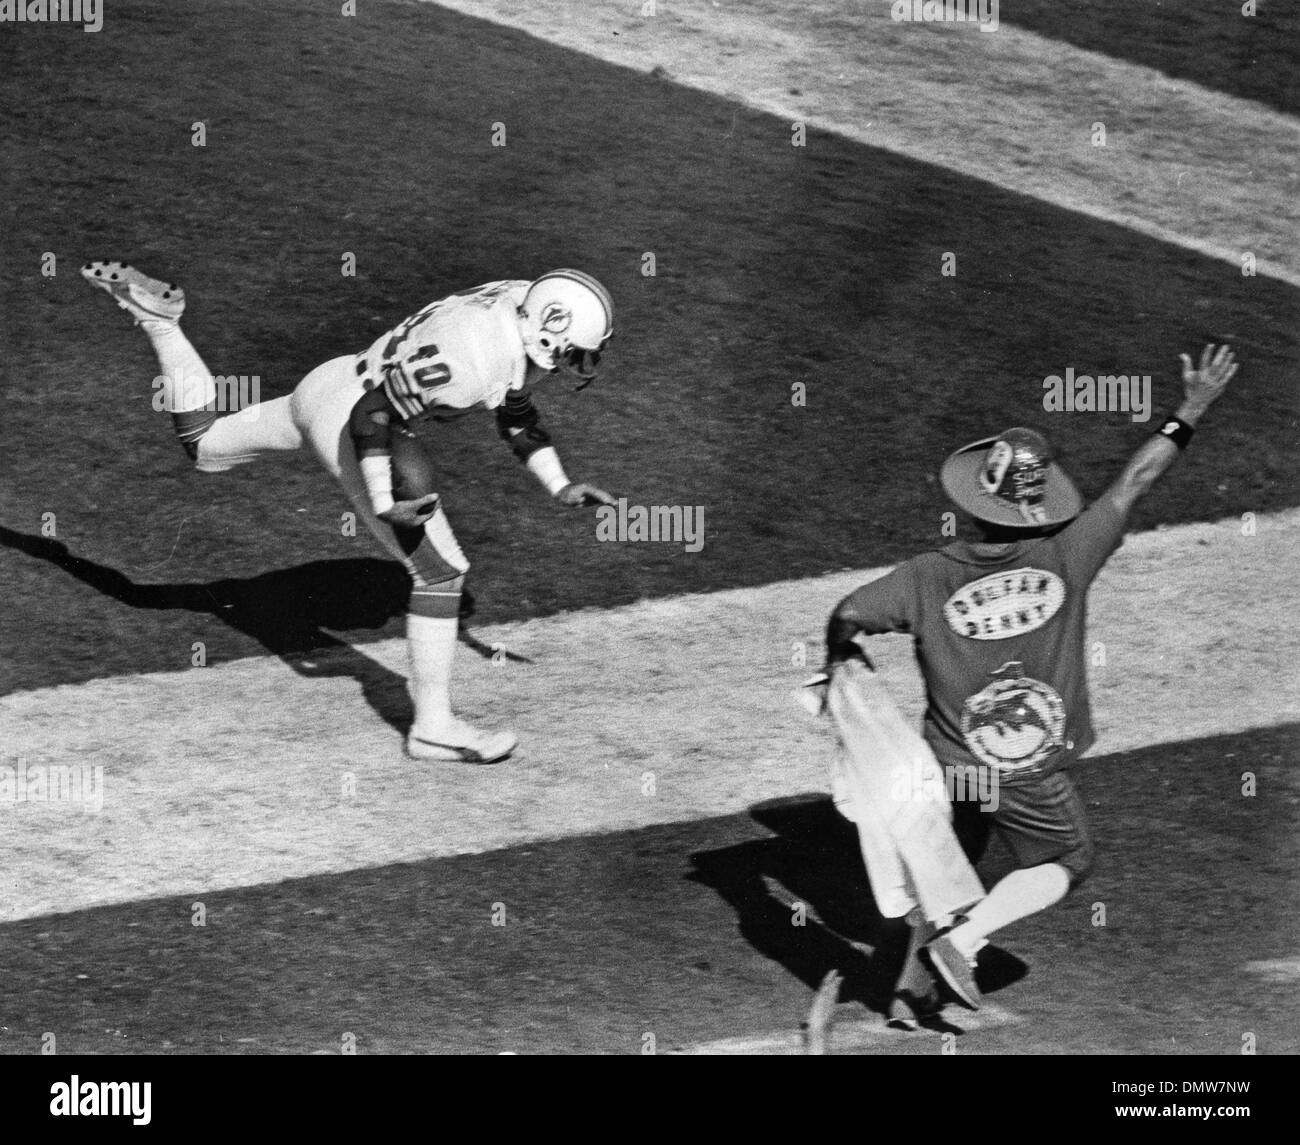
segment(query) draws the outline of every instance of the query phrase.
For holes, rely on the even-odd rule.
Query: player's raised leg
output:
[[[128,312],[149,338],[157,356],[161,373],[154,384],[162,390],[163,408],[171,414],[177,435],[193,459],[197,442],[216,419],[215,403],[216,395],[215,382],[198,354],[180,329],[179,320],[185,308],[185,294],[179,287],[145,275],[137,269],[119,261],[94,261],[82,267],[81,273],[89,283],[106,291],[120,307]]]
[[[133,267],[119,261],[96,261],[83,265],[81,273],[89,283],[106,291],[118,305],[132,316],[150,340],[162,371],[153,382],[161,394],[161,408],[171,414],[176,435],[199,471],[220,472],[269,452],[296,450],[303,441],[291,417],[289,397],[252,405],[219,419],[217,385],[206,364],[181,329],[179,321],[185,307],[185,293],[180,287],[148,276]]]

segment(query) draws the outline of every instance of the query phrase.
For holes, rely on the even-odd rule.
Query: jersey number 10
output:
[[[444,362],[437,361],[421,366],[411,371],[409,375],[422,390],[428,390],[449,382],[452,376],[450,367]],[[440,349],[434,344],[428,344],[410,359],[411,364],[429,358],[436,358]]]

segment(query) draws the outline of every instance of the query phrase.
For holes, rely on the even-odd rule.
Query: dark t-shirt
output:
[[[1087,589],[1106,560],[1122,543],[1125,518],[1111,500],[1103,497],[1057,535],[1004,545],[958,543],[905,561],[885,576],[854,591],[840,608],[867,633],[910,632],[928,691],[924,735],[940,762],[961,766],[981,763],[996,768],[1003,782],[1056,770],[1089,748],[1095,740],[1087,689],[1084,641]]]

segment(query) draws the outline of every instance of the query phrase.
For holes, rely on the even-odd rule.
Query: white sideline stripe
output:
[[[525,744],[521,758],[493,767],[418,764],[403,758],[400,736],[369,708],[356,677],[327,670],[405,666],[405,643],[394,639],[317,658],[324,671],[305,678],[274,656],[185,671],[118,677],[0,697],[0,765],[104,767],[104,805],[97,815],[70,803],[0,802],[0,921],[138,899],[268,883],[295,877],[738,813],[763,800],[827,790],[830,731],[798,709],[790,698],[819,658],[826,615],[837,600],[883,568],[567,614],[477,630],[479,639],[529,657],[534,664],[492,663],[460,650],[457,703],[469,719],[498,726],[510,719]],[[1300,720],[1300,633],[1277,618],[1300,594],[1300,509],[1258,518],[1256,536],[1243,538],[1237,519],[1131,535],[1103,573],[1092,595],[1090,637],[1106,647],[1106,664],[1090,672],[1101,754]],[[922,696],[907,637],[886,637],[872,644],[880,669],[906,711],[919,718]],[[793,663],[794,645],[806,647],[808,664]],[[1241,765],[1267,769],[1269,761],[1243,758]]]
[[[896,1052],[915,1049],[920,1040],[939,1040],[943,1032],[923,1027],[912,1032],[890,1029],[882,1016],[849,1020],[836,1020],[829,1031],[828,1046],[830,1054],[881,1049]],[[790,1030],[751,1036],[734,1037],[670,1048],[668,1055],[693,1056],[789,1056],[805,1054],[803,1036],[798,1030]],[[979,1011],[971,1012],[951,1005],[942,1012],[944,1021],[964,1033],[973,1033],[1018,1023],[1023,1019],[1011,1011],[986,1001]]]
[[[1241,272],[1243,252],[1255,253],[1258,273],[1300,287],[1300,252],[1293,240],[1300,223],[1300,121],[1267,107],[1001,23],[993,34],[965,26],[893,23],[886,1],[814,0],[792,5],[785,0],[672,0],[644,19],[636,2],[570,4],[565,0],[437,0],[439,6],[529,33],[554,44],[642,72],[663,66],[673,82],[957,172],[1224,262]],[[1091,146],[1092,123],[1106,124],[1107,146]],[[998,107],[1015,107],[1016,117],[986,114]]]
[[[1247,962],[1242,968],[1245,973],[1257,976],[1270,983],[1281,984],[1300,983],[1300,957],[1290,957]]]

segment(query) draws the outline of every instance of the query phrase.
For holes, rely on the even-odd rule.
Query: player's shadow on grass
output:
[[[393,617],[405,615],[411,581],[403,568],[394,562],[365,558],[318,561],[243,578],[226,578],[200,583],[144,584],[135,582],[119,570],[70,553],[65,543],[0,527],[0,544],[51,564],[98,591],[132,608],[148,610],[185,610],[214,616],[234,629],[252,637],[301,675],[312,677],[350,676],[360,685],[364,698],[378,715],[397,730],[405,732],[414,718],[405,679],[331,632],[381,628]],[[463,626],[474,607],[467,593],[462,611],[461,640],[483,656],[493,654]]]
[[[840,1001],[857,1001],[883,1013],[899,974],[906,951],[908,929],[903,919],[888,920],[879,913],[867,878],[855,827],[839,814],[828,796],[807,795],[755,805],[749,811],[756,821],[774,833],[773,837],[692,855],[694,869],[689,877],[716,890],[736,911],[741,934],[758,950],[815,990],[828,970],[837,969],[844,977]],[[1024,962],[990,945],[981,950],[977,980],[983,992],[996,991],[1026,975]],[[956,1007],[949,1007],[945,1014],[957,1017]]]

